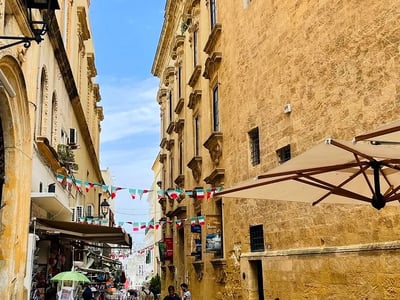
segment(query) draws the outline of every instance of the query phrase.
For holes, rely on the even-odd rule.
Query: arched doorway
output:
[[[11,299],[27,299],[27,291],[24,287],[24,280],[26,272],[27,247],[30,217],[30,191],[32,171],[32,151],[33,147],[32,138],[30,106],[27,99],[27,91],[23,74],[20,64],[11,56],[5,56],[0,59],[0,81],[1,85],[0,90],[0,290]]]

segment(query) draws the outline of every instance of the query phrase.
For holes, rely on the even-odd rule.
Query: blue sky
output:
[[[109,168],[113,176],[115,185],[128,188],[150,189],[153,179],[153,174],[151,168],[159,150],[160,135],[159,116],[159,109],[156,99],[159,79],[150,74],[163,22],[165,1],[161,0],[140,1],[136,0],[92,0],[90,9],[91,26],[95,49],[95,62],[98,74],[95,80],[100,86],[100,92],[102,99],[99,105],[103,106],[105,119],[102,123],[100,158],[101,169]],[[148,206],[144,198],[140,200],[132,200],[127,190],[118,191],[115,201],[116,221],[148,221]],[[144,234],[132,233],[132,225],[124,226],[139,246]]]

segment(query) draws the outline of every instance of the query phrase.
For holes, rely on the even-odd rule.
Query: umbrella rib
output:
[[[264,179],[273,177],[289,175],[296,174],[305,174],[303,173],[317,174],[329,172],[344,169],[355,167],[368,165],[369,166],[368,162],[364,162],[356,163],[357,162],[325,166],[320,167],[322,166],[317,167],[301,169],[287,171],[279,172],[280,173],[262,174],[257,176],[257,179]]]
[[[356,136],[354,139],[356,142],[380,136],[398,131],[400,131],[400,126],[395,126],[385,129],[379,130],[369,133],[361,135]]]
[[[347,190],[340,187],[346,184],[352,180],[370,166],[365,165],[364,166],[360,166],[360,170],[355,173],[338,185],[334,185],[316,178],[304,174],[303,177],[311,181],[305,180],[301,178],[296,179],[296,180],[306,184],[312,185],[321,188],[328,190],[329,192],[324,195],[312,203],[312,205],[316,205],[326,198],[331,194],[335,194],[354,199],[362,201],[370,202],[370,199],[364,196]]]
[[[371,160],[375,160],[374,159],[373,157],[361,152],[357,150],[347,146],[334,140],[335,139],[331,139],[330,141],[329,139],[329,144],[336,146],[342,149],[357,155],[367,159],[371,161]]]

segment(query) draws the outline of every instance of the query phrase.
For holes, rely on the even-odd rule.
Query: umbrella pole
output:
[[[381,193],[380,190],[380,170],[381,166],[380,162],[376,161],[377,160],[372,160],[370,164],[371,164],[371,168],[373,169],[374,179],[374,184],[375,190],[372,198],[371,201],[373,207],[379,210],[384,207],[386,203],[385,199]]]

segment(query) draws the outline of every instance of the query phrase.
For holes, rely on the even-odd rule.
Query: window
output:
[[[279,163],[283,163],[291,159],[291,149],[290,145],[287,145],[281,148],[276,151],[278,157]]]
[[[194,120],[194,138],[195,146],[194,144],[195,150],[195,156],[199,156],[200,151],[199,144],[200,144],[199,137],[199,127],[200,125],[199,116],[196,116]]]
[[[181,99],[182,97],[182,66],[180,65],[179,64],[177,73],[178,79],[178,98]]]
[[[248,133],[249,135],[250,143],[251,161],[253,166],[260,164],[260,155],[259,136],[259,131],[258,127],[254,129],[253,129]]]
[[[56,115],[57,109],[57,105],[56,96],[54,92],[53,94],[51,106],[51,113],[50,120],[51,118],[50,129],[50,142],[53,147],[56,143],[55,137],[56,135],[55,129],[56,130],[55,126],[57,118]]]
[[[216,21],[216,0],[211,0],[210,3],[210,15],[211,31],[214,28],[217,22]]]
[[[174,181],[174,157],[172,156],[170,156],[170,185],[172,188]]]
[[[183,154],[183,143],[184,142],[180,141],[179,146],[179,175],[182,175],[183,173],[183,166],[184,162],[183,159],[184,161]]]
[[[46,95],[47,79],[46,73],[44,69],[42,69],[40,81],[40,89],[39,102],[37,106],[37,120],[36,118],[37,126],[37,136],[42,136],[43,134],[43,122],[45,99]]]
[[[217,132],[220,131],[219,120],[219,106],[218,89],[218,85],[216,85],[213,90],[213,94],[212,92],[213,98],[213,131]]]
[[[169,121],[172,122],[173,120],[173,97],[171,89],[169,92]]]
[[[263,225],[257,225],[253,226],[250,226],[250,242],[251,252],[261,252],[265,250],[264,245]]]
[[[198,29],[196,28],[193,33],[193,61],[194,67],[196,67],[198,63],[198,33]]]
[[[94,216],[94,206],[92,204],[88,204],[90,205],[87,205],[87,216]]]

